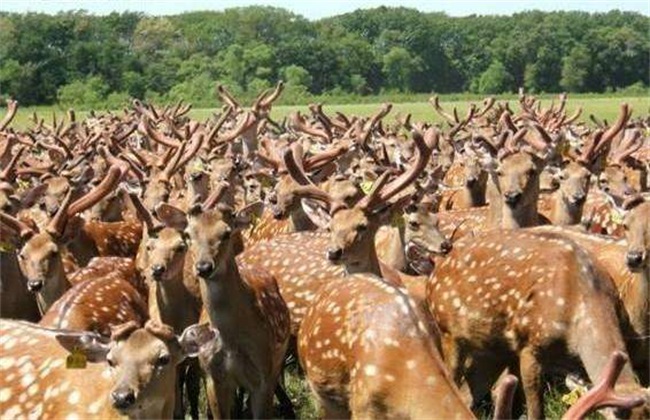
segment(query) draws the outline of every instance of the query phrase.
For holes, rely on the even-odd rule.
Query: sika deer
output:
[[[299,331],[298,338],[300,360],[312,389],[320,401],[326,418],[427,418],[432,416],[443,418],[471,418],[472,414],[464,403],[443,364],[435,344],[439,339],[435,326],[428,324],[428,319],[404,289],[396,287],[370,274],[354,274],[346,277],[326,277],[323,285],[306,314]]]
[[[1,221],[5,224],[9,224],[13,229],[19,232],[24,244],[18,254],[20,268],[27,281],[27,286],[30,291],[37,293],[37,299],[41,312],[45,313],[50,307],[71,286],[64,270],[61,252],[66,240],[65,232],[74,229],[69,222],[76,214],[92,206],[113,188],[117,186],[123,173],[119,166],[112,166],[103,182],[90,192],[71,204],[72,191],[69,191],[54,217],[43,232],[36,233],[34,229],[14,218],[2,213]],[[79,282],[84,279],[78,277]]]
[[[571,355],[579,356],[591,380],[596,380],[601,367],[612,352],[625,350],[616,311],[615,288],[608,276],[600,271],[586,253],[573,242],[556,235],[515,230],[486,232],[473,238],[464,238],[455,243],[452,251],[430,279],[427,288],[427,302],[443,333],[446,355],[456,382],[467,381],[474,398],[481,398],[486,390],[480,387],[492,382],[505,366],[509,366],[519,372],[526,398],[528,418],[541,418],[543,414],[541,376],[544,370]],[[638,392],[640,388],[631,369],[625,367],[618,389],[624,393]]]
[[[271,416],[273,396],[281,370],[289,336],[289,313],[273,278],[234,259],[243,247],[241,235],[242,221],[225,209],[219,211],[216,207],[228,184],[221,184],[202,205],[192,209],[187,217],[187,229],[190,240],[189,252],[194,263],[194,270],[199,279],[202,299],[212,325],[218,326],[223,342],[224,362],[216,361],[210,364],[209,371],[216,388],[220,414],[224,417],[230,417],[237,385],[250,391],[252,415],[256,418]]]
[[[0,368],[0,399],[3,409],[3,417],[12,418],[27,417],[62,418],[74,419],[91,417],[102,418],[171,418],[173,408],[171,404],[176,378],[175,366],[188,357],[219,352],[221,342],[217,331],[205,325],[194,325],[185,330],[180,337],[175,336],[169,327],[151,322],[138,329],[135,323],[124,324],[114,330],[110,343],[97,333],[50,329],[23,322],[4,320],[0,321],[0,346],[2,353]],[[82,353],[88,364],[84,370],[66,369],[66,359],[73,350]],[[98,362],[108,361],[108,366]]]
[[[139,270],[146,279],[148,286],[148,312],[151,319],[168,325],[176,332],[182,331],[189,326],[198,322],[202,306],[198,282],[192,271],[193,264],[187,253],[187,240],[184,230],[186,226],[186,217],[174,217],[173,209],[165,203],[159,204],[156,218],[148,211],[136,194],[129,194],[137,213],[147,227],[136,259]],[[178,365],[178,375],[179,379],[174,412],[175,417],[184,416],[183,397],[183,388],[187,386],[191,418],[198,418],[199,368],[197,364],[191,361]]]

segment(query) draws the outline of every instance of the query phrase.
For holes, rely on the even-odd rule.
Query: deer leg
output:
[[[296,417],[292,402],[285,390],[283,381],[279,380],[276,386],[275,391],[275,396],[277,397],[279,404],[279,414],[284,418],[295,419]],[[284,377],[280,374],[280,378]]]
[[[190,409],[190,416],[194,419],[199,419],[199,397],[201,381],[201,375],[200,368],[197,361],[194,360],[189,363],[186,373],[185,381]]]
[[[250,404],[252,413],[252,417],[257,419],[262,418],[270,418],[273,414],[273,399],[276,382],[272,382],[271,386],[265,384],[250,394]]]
[[[174,411],[173,415],[174,419],[184,419],[183,391],[186,378],[186,372],[187,366],[185,363],[181,363],[177,368],[177,380],[175,386],[175,394]]]
[[[542,367],[537,355],[537,349],[530,347],[526,347],[520,351],[520,371],[523,390],[526,398],[527,414],[527,419],[539,419],[543,418],[543,392],[541,382]]]

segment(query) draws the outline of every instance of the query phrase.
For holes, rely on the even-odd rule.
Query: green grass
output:
[[[650,114],[650,97],[629,97],[598,95],[570,95],[567,108],[570,116],[576,108],[582,107],[583,111],[580,120],[590,123],[589,115],[594,113],[598,118],[613,121],[616,117],[621,103],[626,102],[633,107],[633,116],[646,115]],[[395,103],[391,114],[387,117],[387,121],[391,122],[397,113],[407,114],[411,112],[413,120],[418,121],[439,122],[440,118],[427,101],[427,95],[417,95],[412,97],[410,102]],[[65,109],[57,105],[20,108],[12,126],[16,129],[22,130],[32,126],[32,115],[35,111],[41,117],[50,122],[54,111],[59,119],[65,114]],[[367,116],[377,111],[381,105],[381,97],[376,97],[377,103],[343,104],[336,104],[336,98],[329,98],[333,103],[324,102],[324,109],[326,113],[331,114],[336,110],[347,115],[358,115]],[[481,104],[480,96],[458,95],[441,96],[441,103],[444,108],[451,112],[455,106],[463,116],[471,103]],[[307,112],[307,106],[279,105],[273,108],[272,118],[279,120],[299,109],[303,113]],[[213,108],[193,109],[190,114],[192,118],[202,121],[210,117],[218,107]],[[510,101],[512,110],[518,110],[517,101],[516,96],[501,96],[497,99]],[[543,106],[548,106],[551,102],[552,96],[544,95],[542,101]],[[77,111],[77,119],[86,118],[87,112]],[[398,99],[410,99],[406,97]]]

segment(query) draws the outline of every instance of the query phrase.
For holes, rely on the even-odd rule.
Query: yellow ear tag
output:
[[[623,223],[623,215],[619,212],[617,210],[613,209],[610,215],[611,221],[619,225]]]
[[[399,212],[394,212],[391,219],[391,226],[398,228],[402,228],[405,224],[404,219],[401,213]]]
[[[309,152],[314,155],[319,153],[322,152],[322,148],[317,144],[312,144],[309,149]]]
[[[6,242],[0,242],[0,252],[3,253],[10,253],[14,251],[15,250],[14,246],[10,243]]]
[[[569,393],[562,395],[561,400],[564,403],[569,406],[571,406],[576,403],[576,402],[580,397],[583,393],[583,392],[580,388],[576,388],[572,390]]]
[[[365,195],[368,195],[372,189],[373,183],[372,181],[363,181],[362,183],[361,181],[360,187],[362,191]]]
[[[66,359],[66,369],[86,369],[87,360],[86,356],[78,347],[74,347],[70,355]]]

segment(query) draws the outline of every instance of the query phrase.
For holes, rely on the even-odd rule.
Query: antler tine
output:
[[[476,106],[475,104],[471,104],[468,110],[468,114],[464,120],[460,121],[451,129],[449,134],[449,138],[452,138],[472,120],[476,113]]]
[[[332,137],[332,126],[334,125],[332,121],[324,112],[322,108],[322,103],[316,104],[309,104],[309,108],[314,115],[322,124],[324,129],[328,135],[331,140]]]
[[[628,359],[626,355],[619,351],[615,351],[610,358],[606,366],[600,383],[594,387],[576,401],[562,417],[563,420],[583,419],[591,412],[598,409],[606,407],[616,407],[624,409],[631,409],[641,405],[645,402],[642,396],[630,396],[626,397],[617,395],[614,390],[615,383]]]
[[[394,172],[389,170],[383,173],[377,178],[373,184],[370,192],[357,203],[355,207],[366,209],[370,209],[374,207],[379,204],[382,200],[380,194],[381,189],[386,185],[388,181],[391,174]]]
[[[193,137],[197,140],[192,139],[190,140],[191,144],[187,151],[179,161],[174,167],[173,172],[175,172],[184,167],[190,160],[196,156],[202,145],[205,137],[203,133],[199,133]]]
[[[226,182],[219,182],[215,187],[211,194],[207,197],[202,206],[203,211],[207,211],[215,207],[216,205],[221,199],[227,190],[230,185]]]
[[[73,192],[73,188],[70,188],[66,194],[66,195],[53,218],[51,219],[46,228],[46,231],[52,235],[57,236],[62,235],[66,225],[68,218],[68,212],[70,205],[72,197]]]
[[[595,125],[599,128],[603,128],[604,126],[603,122],[598,119],[594,114],[590,114],[589,117]]]
[[[510,130],[510,131],[514,132],[518,131],[516,126],[512,120],[511,114],[508,112],[504,112],[501,117],[500,119],[500,123],[504,124],[506,129]]]
[[[384,103],[380,109],[371,119],[366,130],[368,132],[372,131],[379,121],[383,119],[391,110],[392,108],[392,104],[388,103]]]
[[[512,411],[514,396],[518,382],[518,380],[513,374],[507,374],[500,380],[493,391],[494,397],[494,413],[493,418],[496,420],[503,419],[503,420],[512,418]]]
[[[305,169],[310,170],[314,170],[322,167],[329,163],[348,151],[348,148],[345,146],[336,146],[310,157],[304,160],[303,164]]]
[[[618,143],[616,148],[610,152],[613,155],[611,160],[614,164],[618,164],[620,166],[624,165],[624,160],[643,146],[643,141],[641,136],[641,132],[637,129],[632,130],[632,134],[628,136],[624,135],[620,142]]]
[[[242,109],[238,102],[232,95],[223,85],[219,84],[216,89],[217,90],[217,94],[221,99],[224,102],[230,106],[233,110],[238,112]]]
[[[593,161],[604,148],[605,144],[601,141],[603,133],[600,129],[596,131],[588,138],[580,155],[578,158],[578,162],[585,164],[588,164]]]
[[[176,148],[180,147],[180,142],[170,139],[164,135],[159,131],[151,126],[147,118],[143,117],[138,127],[139,130],[142,134],[147,136],[156,142],[163,145],[167,147]]]
[[[19,146],[16,151],[16,152],[7,165],[0,173],[0,180],[8,182],[11,176],[11,174],[16,165],[17,162],[23,153],[27,149],[23,146]]]
[[[292,125],[295,130],[303,132],[323,139],[331,143],[331,136],[326,132],[322,130],[319,130],[308,124],[304,119],[299,112],[291,114],[291,119]]]
[[[126,172],[123,165],[129,165],[124,162],[122,166],[117,164],[110,166],[104,179],[93,189],[70,205],[70,207],[66,213],[68,218],[93,206],[97,203],[112,191],[116,189],[123,176]]]
[[[433,106],[435,111],[446,120],[451,123],[455,125],[456,121],[453,116],[444,111],[439,102],[439,98],[437,94],[429,99],[429,101]]]
[[[272,93],[268,96],[263,99],[259,104],[260,107],[265,108],[269,108],[272,104],[279,96],[282,92],[284,88],[284,82],[279,80],[276,86],[276,87]]]
[[[571,124],[579,118],[582,113],[583,110],[582,107],[578,107],[572,116],[565,120],[563,124],[567,125]]]
[[[241,134],[253,126],[256,121],[256,117],[251,112],[247,112],[245,118],[244,117],[239,125],[229,132],[224,134],[223,138],[220,139],[219,143],[224,143],[229,142],[237,138]]]
[[[232,114],[233,114],[234,110],[232,106],[228,105],[225,110],[219,118],[214,127],[210,131],[208,135],[208,144],[213,144],[215,138],[219,130]]]
[[[300,185],[311,185],[312,183],[304,171],[302,164],[303,156],[303,150],[301,144],[297,142],[286,148],[285,149],[283,155],[284,164],[290,176]]]
[[[171,159],[169,161],[162,171],[163,179],[170,180],[172,176],[178,168],[177,167],[184,153],[187,144],[186,142],[182,142]]]
[[[413,129],[412,135],[417,151],[414,164],[405,172],[394,180],[381,191],[380,196],[381,201],[385,202],[394,196],[416,179],[425,168],[431,156],[434,145],[438,140],[439,134],[437,130],[432,127],[427,130],[432,132],[423,134],[418,131]]]
[[[11,99],[7,99],[6,104],[7,102],[7,112],[6,114],[0,123],[0,131],[4,131],[11,122],[15,116],[18,108],[18,102]]]
[[[614,138],[625,126],[627,122],[631,117],[632,111],[627,103],[623,103],[620,108],[621,108],[620,112],[619,117],[615,124],[606,131],[603,135],[603,142],[607,142]]]
[[[484,103],[484,108],[479,112],[477,116],[479,117],[483,117],[488,111],[492,109],[492,108],[496,102],[494,97],[489,97],[484,100],[483,105]]]
[[[149,210],[145,207],[138,195],[134,192],[128,192],[128,195],[137,213],[145,224],[147,228],[148,233],[151,234],[155,232],[161,228],[162,224],[156,220]]]
[[[21,238],[25,239],[31,236],[35,233],[34,229],[30,226],[22,221],[12,216],[0,211],[0,223],[3,224],[13,230],[20,235]]]
[[[554,143],[550,136],[544,128],[540,125],[536,123],[531,124],[535,130],[539,133],[542,138],[542,141],[535,137],[526,137],[526,141],[532,146],[536,149],[540,151],[545,151]]]

